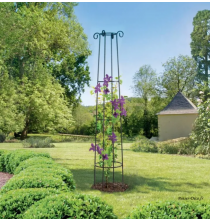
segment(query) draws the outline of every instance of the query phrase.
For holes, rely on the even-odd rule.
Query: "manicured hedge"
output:
[[[15,169],[14,174],[18,174],[19,173],[23,170],[31,166],[43,164],[55,164],[55,163],[51,158],[41,157],[32,157],[34,158],[30,158],[20,163],[18,167]]]
[[[75,182],[72,175],[71,171],[57,164],[43,164],[36,166],[36,165],[28,167],[15,176],[45,176],[45,175],[49,176],[49,175],[54,177],[57,176],[61,177],[64,182],[66,183],[70,190],[74,190],[75,188]]]
[[[113,213],[112,207],[108,205],[104,202],[99,199],[99,198],[91,196],[79,194],[62,194],[54,196],[49,196],[39,201],[30,207],[23,215],[23,219],[109,219],[118,218]]]
[[[193,202],[188,202],[175,201],[171,202],[161,202],[151,203],[141,206],[137,208],[132,212],[128,218],[133,219],[209,219],[210,217],[210,203],[208,202],[203,202],[199,201]]]
[[[6,193],[7,194],[0,195],[0,219],[20,219],[22,218],[22,214],[32,205],[36,202],[52,194],[59,194],[60,192],[61,191],[55,189],[35,188],[30,188],[26,189],[12,190]]]
[[[21,162],[27,159],[35,157],[41,157],[50,158],[50,155],[46,153],[36,153],[31,151],[23,150],[15,150],[13,151],[1,151],[1,166],[2,164],[1,168],[3,172],[14,173],[15,169],[18,167]]]
[[[10,152],[6,150],[0,150],[0,172],[5,172],[6,170],[6,166],[4,162],[4,158],[6,154],[6,153]]]
[[[0,194],[7,192],[11,190],[19,189],[24,188],[53,188],[62,190],[67,191],[68,189],[68,188],[65,182],[58,176],[52,177],[54,176],[44,174],[43,176],[38,175],[32,176],[13,176],[13,178],[8,181],[2,188],[0,192]]]
[[[55,163],[48,154],[41,154],[23,150],[19,151],[0,151],[0,170],[16,174],[4,185],[0,191],[0,218],[7,219],[30,219],[30,218],[34,219],[47,218],[51,219],[56,218],[56,219],[79,218],[93,219],[95,218],[106,219],[117,218],[113,213],[113,209],[99,198],[85,195],[75,194],[73,192],[67,193],[75,188],[75,183],[71,172],[67,169]]]

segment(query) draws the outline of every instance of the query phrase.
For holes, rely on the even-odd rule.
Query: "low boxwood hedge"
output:
[[[0,172],[6,172],[6,166],[4,162],[5,155],[10,151],[4,150],[0,150]]]
[[[56,176],[54,177],[51,175],[43,174],[43,176],[40,176],[40,174],[32,176],[13,176],[13,178],[8,181],[2,188],[0,191],[0,194],[5,193],[11,190],[19,189],[24,188],[53,188],[62,190],[66,191],[69,190],[68,187],[65,182],[64,183],[60,176]]]
[[[69,170],[55,163],[48,154],[39,154],[23,150],[19,151],[0,151],[0,170],[16,174],[4,185],[0,191],[0,218],[7,219],[21,219],[25,219],[34,218],[32,219],[48,218],[52,219],[55,218],[59,219],[74,218],[86,218],[91,219],[95,218],[106,219],[117,218],[113,213],[113,209],[99,198],[90,196],[71,193],[67,192],[74,189],[75,185],[72,174]]]
[[[35,157],[41,157],[50,158],[50,155],[47,153],[36,153],[31,151],[23,150],[16,150],[12,151],[1,151],[1,157],[0,162],[1,160],[1,166],[2,172],[14,173],[15,169],[19,166],[19,164],[27,159]]]
[[[61,194],[54,196],[49,196],[37,202],[30,207],[23,215],[23,219],[109,219],[118,218],[114,215],[112,207],[108,205],[104,202],[99,199],[99,198],[91,196],[79,194]]]
[[[151,203],[141,206],[137,208],[132,212],[131,213],[128,218],[133,219],[209,219],[210,217],[210,203],[208,202],[203,202],[199,201],[195,202],[187,202],[173,201],[171,202],[161,202]]]
[[[70,190],[74,190],[75,188],[75,182],[72,175],[71,171],[59,165],[55,164],[42,164],[38,166],[34,165],[27,168],[22,171],[17,175],[15,176],[40,176],[49,175],[54,177],[57,176],[61,177],[64,182],[66,183]]]
[[[0,195],[0,219],[20,219],[22,218],[22,214],[32,205],[36,202],[52,194],[59,194],[60,192],[61,191],[55,189],[35,188],[30,188],[26,189],[12,190],[6,193],[7,194]]]
[[[30,158],[20,163],[18,167],[15,169],[14,174],[18,174],[19,173],[23,170],[29,167],[30,166],[38,165],[43,164],[55,164],[55,163],[51,158],[41,157],[32,157],[34,158]]]

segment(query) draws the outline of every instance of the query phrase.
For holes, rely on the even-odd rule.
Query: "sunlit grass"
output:
[[[173,155],[166,155],[134,152],[129,149],[130,143],[124,143],[124,182],[129,185],[129,189],[122,193],[106,193],[91,189],[93,182],[93,167],[94,157],[93,152],[89,152],[90,144],[88,143],[56,143],[54,148],[30,149],[37,152],[48,152],[52,157],[57,162],[68,168],[73,172],[76,183],[77,191],[82,193],[99,196],[109,204],[113,206],[115,214],[120,218],[124,218],[138,205],[153,201],[174,200],[178,200],[178,197],[198,197],[203,196],[204,200],[208,200],[210,197],[210,174],[209,170],[210,164],[210,160],[207,160],[190,157]],[[22,148],[21,143],[0,143],[0,149],[17,149]],[[120,182],[121,172],[119,169],[116,173],[116,177]],[[100,181],[101,177],[101,171],[97,169],[97,180]]]

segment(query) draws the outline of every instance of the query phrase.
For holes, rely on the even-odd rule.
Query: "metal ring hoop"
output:
[[[117,168],[122,167],[122,163],[117,161],[114,162],[120,164],[118,166],[114,166],[114,167],[113,166],[107,167],[104,166],[104,168],[113,168]],[[98,161],[95,165],[95,166],[103,169],[103,167],[100,166]],[[112,162],[113,162],[113,161],[112,160]]]

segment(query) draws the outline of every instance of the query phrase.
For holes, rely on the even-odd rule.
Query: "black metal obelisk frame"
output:
[[[119,98],[121,97],[120,90],[120,78],[119,63],[118,42],[118,35],[123,38],[124,34],[121,30],[115,33],[111,32],[105,32],[103,29],[102,33],[95,33],[93,36],[94,39],[99,39],[98,61],[97,78],[97,85],[101,82],[105,82],[99,80],[100,70],[100,63],[101,43],[101,38],[104,38],[104,56],[103,75],[105,79],[106,71],[106,49],[107,51],[106,42],[107,38],[110,37],[111,47],[110,53],[111,63],[111,74],[112,80],[110,81],[111,83],[111,96],[113,99],[113,82],[118,83],[118,86]],[[113,175],[112,180],[114,185],[115,179],[115,168],[117,168],[121,167],[122,169],[122,184],[124,183],[123,166],[123,154],[122,133],[122,118],[120,114],[120,129],[121,149],[121,162],[118,162],[114,160],[114,145],[113,148],[113,163],[111,167],[105,167],[103,162],[103,166],[101,167],[97,161],[96,163],[96,152],[95,150],[94,157],[94,187],[96,184],[96,167],[98,167],[102,169],[102,188],[103,190],[104,182],[104,168],[108,168],[113,169]],[[103,118],[101,119],[98,118],[98,93],[97,91],[96,98],[96,118],[95,139],[95,145],[96,147],[97,139],[97,124],[98,120],[102,120],[103,124],[102,123],[103,133],[103,150],[104,148],[104,130],[105,112],[104,114],[105,108],[105,101],[103,98]],[[114,81],[113,74],[113,43],[114,37],[116,40],[116,45],[117,65],[117,75],[118,79]],[[114,132],[113,130],[114,128],[112,123],[112,125],[112,132]],[[113,106],[112,108],[112,115],[113,113]]]

